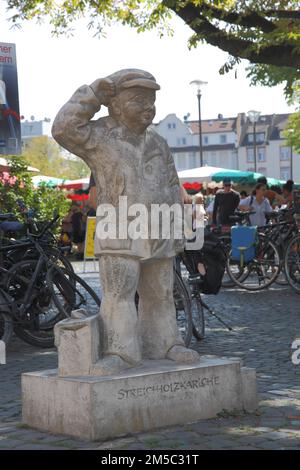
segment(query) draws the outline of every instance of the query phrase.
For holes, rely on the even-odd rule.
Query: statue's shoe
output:
[[[91,375],[104,376],[109,375],[113,375],[117,374],[126,369],[131,368],[136,366],[136,364],[131,364],[127,362],[117,355],[108,355],[103,358],[93,365],[93,367],[91,371]]]
[[[170,348],[165,358],[175,361],[175,362],[185,364],[196,363],[200,361],[200,357],[198,353],[194,350],[184,347],[186,346],[178,345],[174,345],[174,346]]]

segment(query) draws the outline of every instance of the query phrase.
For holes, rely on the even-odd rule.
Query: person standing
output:
[[[284,203],[288,206],[286,207],[291,207],[293,203],[294,199],[293,188],[294,190],[294,181],[292,180],[288,180],[283,186],[283,193]]]
[[[264,176],[263,176],[259,178],[258,177],[257,184],[261,184],[265,186],[265,191],[264,196],[268,199],[271,206],[274,207],[275,207],[276,204],[283,204],[284,202],[284,198],[277,192],[269,188],[267,184],[267,178]]]
[[[232,183],[230,178],[224,178],[223,183],[223,189],[219,190],[216,194],[214,202],[213,215],[212,220],[213,224],[222,225],[231,225],[232,223],[229,217],[234,214],[235,210],[238,208],[240,201],[240,197],[238,193],[232,189]]]
[[[263,183],[258,183],[255,188],[253,194],[245,199],[240,203],[240,209],[244,211],[252,211],[256,213],[249,215],[250,222],[252,226],[262,226],[266,225],[266,218],[265,214],[272,212],[272,208],[268,199],[265,195],[266,191],[266,187]]]

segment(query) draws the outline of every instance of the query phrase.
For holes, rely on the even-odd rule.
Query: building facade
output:
[[[258,172],[270,177],[273,177],[282,180],[292,179],[297,182],[300,181],[300,155],[296,153],[294,149],[288,146],[283,135],[283,132],[287,125],[289,114],[261,115],[255,127],[255,143],[256,151],[254,148],[254,126],[246,117],[244,113],[239,116],[241,123],[241,131],[238,137],[238,152],[239,168],[242,170],[254,171],[255,167],[254,160],[256,152],[256,167]]]
[[[166,139],[173,155],[177,171],[193,168],[200,166],[199,133],[199,125],[197,121],[182,121],[174,114],[169,114],[167,117],[155,125],[155,130]],[[202,138],[203,160],[204,165],[216,166],[235,169],[237,168],[236,130],[236,118],[230,118],[226,119],[220,116],[216,119],[202,121]]]
[[[229,169],[235,169],[247,171],[255,171],[254,157],[256,153],[256,168],[259,173],[282,180],[286,180],[291,178],[300,183],[300,155],[293,149],[286,144],[283,134],[288,122],[289,114],[261,115],[255,127],[255,136],[253,125],[244,113],[239,113],[237,117],[224,118],[221,114],[217,119],[202,120],[202,138],[203,160],[204,165],[214,166]],[[198,121],[181,120],[174,114],[169,114],[155,126],[155,130],[166,139],[171,150],[177,170],[191,169],[200,166],[199,126]]]

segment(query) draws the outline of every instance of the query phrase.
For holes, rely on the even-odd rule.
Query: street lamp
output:
[[[256,148],[256,124],[258,121],[261,113],[259,111],[251,110],[247,112],[247,114],[250,121],[253,125],[253,141],[254,161],[254,169],[256,173],[257,171],[257,167]]]
[[[202,132],[201,113],[201,88],[202,86],[207,84],[207,82],[199,80],[194,80],[190,82],[191,85],[195,85],[197,88],[198,109],[198,114],[199,134],[199,143],[200,161],[200,165],[202,168],[203,164],[203,158],[202,139]]]

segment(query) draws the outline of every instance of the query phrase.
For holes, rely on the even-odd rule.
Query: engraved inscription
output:
[[[149,386],[137,388],[127,389],[120,389],[117,393],[117,399],[120,400],[131,398],[136,398],[146,396],[153,394],[161,393],[162,394],[167,393],[171,393],[183,391],[188,391],[204,387],[209,386],[219,385],[219,376],[214,376],[210,378],[206,377],[190,380],[177,382],[173,382],[168,384],[157,384]]]

